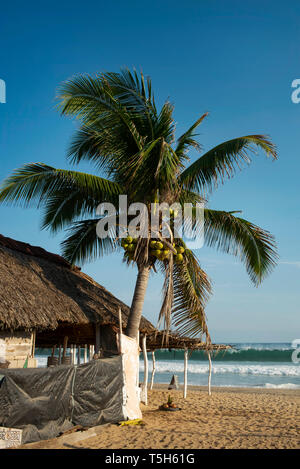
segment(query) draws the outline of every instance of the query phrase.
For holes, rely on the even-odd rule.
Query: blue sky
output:
[[[118,71],[122,66],[135,67],[151,77],[157,101],[161,103],[168,98],[174,103],[178,136],[205,111],[211,113],[201,128],[200,141],[206,150],[227,139],[254,133],[269,134],[278,147],[279,160],[273,163],[261,154],[253,158],[253,163],[219,188],[210,199],[210,207],[228,210],[243,210],[243,216],[273,233],[277,240],[280,257],[279,263],[273,274],[257,289],[252,285],[243,265],[237,259],[206,248],[196,251],[213,282],[214,294],[207,307],[208,324],[213,341],[290,341],[300,336],[299,307],[300,303],[299,192],[300,159],[299,155],[300,106],[291,102],[291,82],[300,76],[300,2],[254,1],[249,2],[204,0],[126,1],[58,1],[47,2],[15,1],[1,6],[0,53],[0,79],[5,80],[7,88],[7,104],[0,104],[0,180],[4,179],[13,169],[25,163],[41,161],[57,167],[68,168],[65,156],[75,123],[60,116],[54,106],[55,91],[61,82],[78,73],[94,73],[98,71]],[[57,252],[63,235],[50,236],[47,231],[40,232],[40,213],[34,209],[26,210],[0,206],[0,233]],[[136,271],[123,265],[119,254],[85,265],[83,270],[130,305],[136,276]],[[162,277],[152,275],[143,312],[146,317],[156,324],[161,298]],[[78,169],[94,171],[85,166]],[[191,152],[191,161],[197,156]]]

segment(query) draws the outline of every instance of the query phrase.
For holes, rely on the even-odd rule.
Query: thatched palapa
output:
[[[229,349],[232,347],[228,345],[218,344],[207,344],[206,342],[202,342],[201,339],[195,338],[191,338],[182,336],[175,332],[158,331],[154,331],[147,335],[147,351],[154,351],[158,349],[179,349],[200,350],[212,350],[216,351]]]
[[[37,331],[36,346],[51,346],[59,342],[67,334],[72,343],[94,344],[95,339],[94,331],[95,325],[110,326],[119,324],[118,309],[122,311],[123,328],[125,329],[130,308],[87,275],[81,272],[80,268],[72,266],[62,257],[51,253],[39,247],[35,247],[0,235],[0,329]],[[150,333],[155,330],[154,326],[144,318],[141,319],[140,332]]]

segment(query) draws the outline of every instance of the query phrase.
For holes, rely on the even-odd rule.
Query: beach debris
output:
[[[145,422],[141,419],[135,419],[131,420],[121,421],[118,423],[120,426],[131,425],[143,425],[141,426],[145,425]]]
[[[162,404],[163,405],[159,406],[159,410],[169,411],[173,411],[180,410],[182,409],[180,408],[174,403],[172,398],[170,394],[169,393],[167,402]]]
[[[16,446],[20,446],[22,442],[22,431],[24,430],[14,428],[0,427],[0,449],[16,447]]]
[[[79,432],[85,431],[92,427],[77,425],[75,426],[74,426],[68,430],[59,433],[58,436],[63,436],[74,433]]]

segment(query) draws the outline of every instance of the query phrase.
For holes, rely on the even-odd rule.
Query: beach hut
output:
[[[84,361],[88,360],[96,353],[104,357],[119,353],[119,341],[117,336],[119,329],[119,311],[121,311],[122,327],[125,329],[129,312],[129,307],[92,279],[81,271],[79,267],[73,266],[60,256],[49,252],[41,248],[0,235],[0,366],[12,368],[35,367],[37,363],[35,357],[35,348],[51,348],[53,357],[49,357],[49,364],[76,362],[80,362],[81,351],[84,347]],[[155,331],[154,326],[144,318],[141,318],[140,334],[149,334]]]

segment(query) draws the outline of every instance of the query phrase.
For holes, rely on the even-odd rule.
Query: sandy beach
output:
[[[300,390],[220,388],[213,388],[211,397],[207,393],[207,389],[199,387],[189,387],[187,399],[183,399],[182,390],[176,391],[168,391],[166,387],[157,385],[153,391],[149,391],[149,401],[148,406],[142,405],[144,426],[132,426],[104,425],[83,432],[79,432],[53,439],[24,445],[20,448],[53,449],[67,449],[82,448],[99,449],[103,448],[110,449],[236,449],[242,448],[265,449],[295,449],[300,447]],[[177,412],[166,412],[158,409],[159,405],[167,400],[169,393],[182,410]]]

